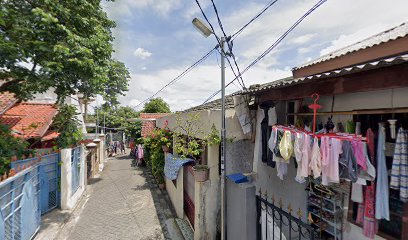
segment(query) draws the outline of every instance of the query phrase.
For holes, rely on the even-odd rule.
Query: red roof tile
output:
[[[140,118],[143,119],[156,119],[166,116],[171,115],[171,113],[140,113]]]
[[[53,117],[57,114],[57,108],[52,104],[21,103],[20,103],[7,110],[0,118],[0,122],[9,126],[18,136],[22,136],[26,139],[31,138],[43,137],[52,122]]]
[[[52,140],[57,138],[60,134],[55,131],[51,130],[48,130],[43,136],[41,140],[43,141],[47,141]]]
[[[148,121],[143,121],[142,126],[141,133],[142,137],[146,137],[153,131],[156,126],[156,121],[154,120],[146,120]]]
[[[17,99],[16,99],[14,94],[12,93],[7,92],[3,92],[1,93],[0,94],[0,115],[2,114],[13,105],[17,102]]]

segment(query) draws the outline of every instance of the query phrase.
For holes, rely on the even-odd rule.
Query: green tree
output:
[[[128,137],[137,138],[141,137],[141,121],[131,122],[128,120],[130,119],[139,117],[140,113],[136,111],[132,108],[127,106],[113,106],[113,107],[108,104],[104,104],[103,106],[95,110],[98,112],[98,121],[101,126],[105,121],[105,127],[110,128],[115,128],[119,130],[123,130]]]
[[[4,80],[0,88],[0,92],[5,91],[13,92],[21,99],[29,99],[36,93],[45,91],[52,87],[58,95],[60,101],[65,96],[79,92],[89,97],[101,94],[114,100],[114,95],[123,93],[127,88],[127,80],[130,76],[122,63],[112,59],[113,48],[112,44],[113,38],[111,30],[116,24],[107,17],[101,6],[101,0],[80,0],[64,1],[42,0],[0,0],[0,79]]]
[[[77,145],[83,138],[82,132],[78,127],[80,122],[77,116],[78,114],[75,107],[71,105],[63,105],[59,107],[59,113],[54,117],[53,122],[51,128],[60,133],[59,137],[57,139],[56,143],[59,148],[68,148]]]
[[[165,102],[162,98],[153,98],[148,102],[144,104],[144,108],[142,111],[142,112],[149,113],[167,113],[171,112],[170,109],[169,104]]]

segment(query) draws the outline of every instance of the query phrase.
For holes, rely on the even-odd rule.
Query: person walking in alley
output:
[[[119,146],[120,146],[121,154],[125,154],[125,144],[121,139]]]
[[[117,154],[118,142],[119,141],[114,141],[114,142],[113,146],[115,155]]]

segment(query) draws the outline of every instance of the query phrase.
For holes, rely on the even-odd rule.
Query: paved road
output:
[[[95,179],[88,188],[88,197],[87,201],[82,208],[76,210],[77,212],[59,235],[58,239],[79,240],[111,240],[118,239],[122,240],[131,239],[167,239],[168,235],[165,226],[165,220],[174,216],[173,215],[162,193],[152,181],[152,176],[144,169],[135,169],[131,167],[131,161],[126,155],[109,160],[99,178]]]

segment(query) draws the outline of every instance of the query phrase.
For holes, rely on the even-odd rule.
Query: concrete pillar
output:
[[[219,160],[219,156],[218,145],[208,146],[208,161],[207,165],[210,167],[209,172],[209,180],[202,182],[195,182],[195,224],[194,238],[195,240],[208,239],[216,239],[217,229],[217,219],[220,208],[220,179],[218,167]]]
[[[105,140],[106,138],[105,134],[101,134],[100,133],[99,138],[101,140],[100,144],[101,142],[100,148],[101,154],[101,158],[100,162],[105,162],[106,158],[106,144]]]
[[[70,149],[61,149],[61,209],[65,210],[70,209],[70,206],[69,201],[72,194],[72,189],[71,182],[72,176],[71,165],[71,161],[72,149],[68,148]]]
[[[97,138],[98,139],[94,139],[93,142],[94,143],[97,145],[96,150],[96,166],[92,166],[95,167],[95,168],[98,173],[101,169],[101,163],[102,165],[102,170],[103,168],[103,161],[101,161],[102,157],[101,150],[101,139]]]
[[[80,179],[79,184],[80,182],[80,188],[86,189],[85,188],[87,184],[87,179],[86,162],[86,158],[87,154],[86,149],[84,144],[81,144],[80,147],[81,151],[80,158]]]
[[[91,177],[94,177],[94,169],[93,169],[95,164],[95,160],[96,150],[97,144],[93,143],[90,143],[86,145],[86,147],[89,155],[90,153],[91,155],[91,160],[90,158],[91,166],[91,170],[90,168],[91,173]],[[87,167],[86,169],[86,173],[88,171]],[[86,164],[85,164],[86,166],[88,165]]]

